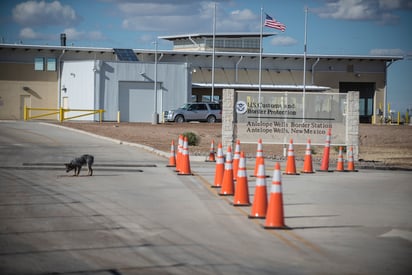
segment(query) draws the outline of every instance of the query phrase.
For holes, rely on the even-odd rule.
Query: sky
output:
[[[287,26],[285,32],[265,27],[263,32],[277,34],[264,39],[263,46],[264,53],[293,54],[302,54],[304,50],[305,24],[305,8],[307,8],[307,54],[381,56],[395,55],[404,57],[404,60],[393,63],[388,67],[388,82],[387,86],[388,98],[392,110],[404,112],[408,109],[412,110],[412,0],[289,0],[224,0],[206,1],[184,0],[38,0],[2,0],[0,4],[0,43],[20,43],[32,45],[60,45],[60,33],[66,33],[68,45],[87,47],[153,49],[158,36],[194,33],[213,33],[214,11],[216,6],[216,33],[239,32],[260,32],[261,10]],[[158,49],[171,50],[173,45],[166,40],[158,39]]]

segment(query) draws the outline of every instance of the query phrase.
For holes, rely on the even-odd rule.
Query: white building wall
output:
[[[94,67],[95,61],[90,60],[88,61],[74,61],[72,62],[68,61],[64,62],[62,71],[61,92],[61,107],[71,109],[94,110],[95,108],[95,100]],[[71,111],[65,113],[65,118],[85,114],[86,112]],[[80,120],[94,120],[96,116],[90,115],[73,119]]]
[[[140,98],[138,103],[130,102],[130,108],[135,108],[133,111],[134,115],[132,121],[136,122],[136,117],[142,118],[141,122],[147,122],[148,108],[138,108],[139,104],[144,104],[149,106],[151,116],[154,111],[154,69],[155,67],[153,63],[134,62],[102,62],[99,67],[96,73],[96,80],[98,87],[98,93],[97,106],[105,111],[103,117],[104,121],[113,121],[117,119],[118,111],[122,111],[120,107],[124,108],[126,105],[119,101],[119,93],[124,91],[125,87],[132,93],[139,91],[145,94],[145,98],[133,96],[130,98]],[[176,108],[188,101],[191,91],[191,78],[190,69],[186,63],[157,63],[157,81],[158,85],[157,98],[157,105],[156,112],[160,115],[164,111]],[[122,91],[118,88],[127,81],[128,85],[122,86]],[[125,117],[121,114],[121,118]]]

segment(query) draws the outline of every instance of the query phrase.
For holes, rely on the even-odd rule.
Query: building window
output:
[[[44,71],[44,58],[42,57],[37,57],[36,56],[35,61],[34,67],[35,71]]]
[[[233,39],[227,39],[225,42],[225,48],[241,48],[242,46],[242,42],[241,40]]]
[[[47,58],[47,71],[56,71],[56,58]]]
[[[243,42],[243,48],[259,48],[260,46],[260,40],[258,39],[244,39]]]

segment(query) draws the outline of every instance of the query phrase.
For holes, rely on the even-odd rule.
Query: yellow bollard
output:
[[[117,114],[117,123],[120,123],[120,111],[118,111]]]
[[[59,116],[60,122],[63,122],[64,120],[64,109],[61,107],[59,110]]]
[[[23,118],[24,116],[24,121],[27,121],[28,117],[27,111],[28,112],[26,104],[24,107],[24,111]]]

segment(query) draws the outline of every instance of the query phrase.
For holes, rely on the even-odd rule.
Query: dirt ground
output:
[[[181,123],[183,124],[170,123],[153,125],[149,123],[127,123],[105,122],[101,123],[93,122],[76,122],[72,121],[61,123],[65,126],[124,141],[146,145],[165,152],[170,152],[171,140],[177,141],[179,135],[185,132],[194,132],[200,139],[198,146],[190,146],[189,151],[190,155],[203,155],[208,156],[210,148],[211,141],[214,140],[216,145],[221,139],[221,123],[212,124],[204,123]],[[395,167],[412,169],[412,126],[402,125],[378,125],[360,124],[360,132],[359,165],[370,165],[397,168]],[[264,153],[265,157],[279,159],[283,158],[283,145],[264,145]],[[250,144],[242,144],[241,147],[247,157],[254,157],[256,153],[256,145]],[[319,146],[312,146],[314,161],[322,158],[323,147]],[[304,146],[294,145],[295,153],[297,159],[303,159],[305,150]],[[331,151],[331,161],[337,158],[337,149],[333,148]]]

